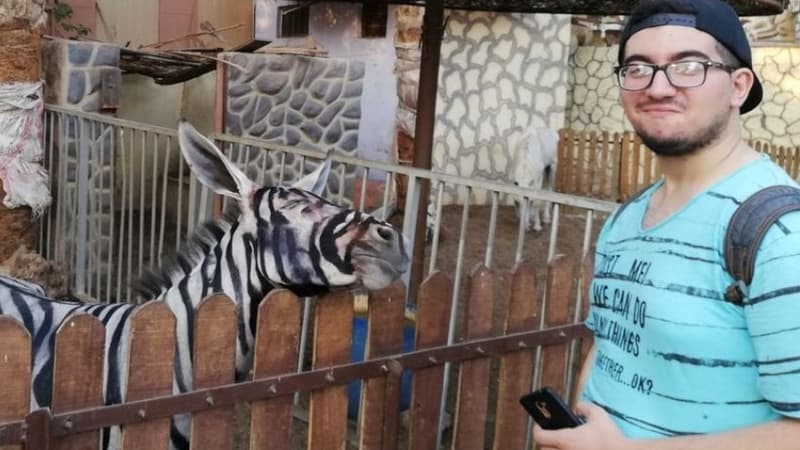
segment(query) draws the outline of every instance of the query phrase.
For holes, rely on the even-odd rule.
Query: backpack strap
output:
[[[725,299],[730,302],[741,306],[748,295],[748,288],[752,280],[756,255],[761,243],[769,228],[783,215],[795,211],[800,211],[800,188],[793,186],[771,186],[760,190],[750,196],[736,209],[729,222],[725,238],[724,251],[725,267],[735,281],[726,289]]]

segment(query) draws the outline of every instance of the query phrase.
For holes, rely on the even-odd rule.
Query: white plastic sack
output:
[[[51,197],[48,185],[48,174],[40,164],[43,153],[41,145],[43,103],[41,82],[26,83],[18,82],[0,85],[0,174],[6,194],[2,202],[8,209],[25,205],[30,206],[36,215],[40,215],[51,202]]]

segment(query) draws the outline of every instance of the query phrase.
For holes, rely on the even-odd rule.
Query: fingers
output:
[[[538,444],[540,449],[551,448],[558,448],[562,440],[561,436],[563,430],[546,430],[534,423],[533,432],[533,439]]]
[[[575,409],[578,414],[586,417],[587,419],[596,414],[598,409],[602,410],[603,409],[592,403],[586,402],[580,402],[576,405]]]

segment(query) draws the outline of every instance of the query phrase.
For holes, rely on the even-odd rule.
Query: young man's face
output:
[[[730,72],[719,68],[708,68],[705,82],[701,86],[687,88],[671,86],[663,71],[657,71],[650,87],[639,91],[621,90],[621,103],[628,118],[646,145],[658,154],[665,156],[678,156],[690,154],[716,140],[730,122],[731,115],[739,108],[733,104],[733,85]],[[636,63],[649,63],[659,65],[683,61],[709,61],[722,62],[714,37],[695,29],[682,26],[662,26],[644,29],[632,35],[626,44],[623,64]]]

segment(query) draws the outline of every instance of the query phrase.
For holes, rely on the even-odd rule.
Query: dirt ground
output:
[[[463,252],[464,263],[461,268],[462,296],[470,274],[475,267],[484,263],[489,237],[491,208],[487,206],[471,206],[468,224],[464,237],[460,236],[463,210],[461,206],[445,206],[442,211],[441,236],[435,269],[444,272],[452,280],[456,280],[456,267],[459,251]],[[498,210],[498,216],[492,251],[490,267],[498,277],[495,284],[496,304],[493,314],[493,327],[496,333],[500,333],[505,319],[505,310],[500,295],[504,295],[514,267],[518,232],[518,220],[514,206],[501,206]],[[562,207],[556,242],[555,253],[581,255],[586,223],[585,212],[567,207]],[[546,273],[546,264],[552,226],[546,225],[541,232],[528,231],[524,236],[522,258],[529,259],[538,267],[539,290],[543,290]],[[304,395],[294,421],[292,450],[301,450],[306,448],[307,423],[301,419],[307,411],[306,395]],[[237,409],[237,449],[247,449],[247,406],[242,406]],[[454,410],[455,387],[458,371],[454,368],[450,375],[448,412],[452,414]],[[590,243],[594,243],[605,216],[594,215]],[[357,425],[350,421],[348,449],[357,449]],[[494,414],[490,407],[490,413],[487,419],[487,448],[491,448]],[[428,273],[431,248],[430,243],[426,249],[425,273]],[[405,448],[405,434],[400,437],[400,449]],[[392,217],[391,222],[402,224],[402,217]],[[444,433],[444,445],[450,440],[449,430]],[[495,389],[490,390],[490,405],[494,402]],[[493,378],[498,370],[495,363],[492,368]]]

